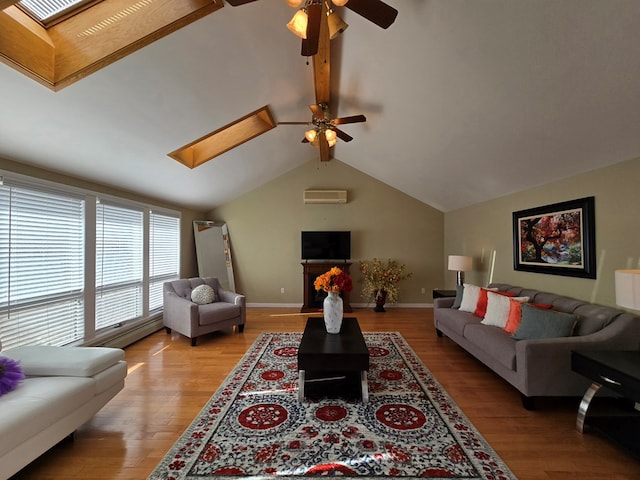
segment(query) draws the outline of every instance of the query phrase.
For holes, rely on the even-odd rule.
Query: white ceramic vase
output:
[[[327,333],[334,334],[340,333],[343,316],[343,301],[339,294],[334,292],[329,292],[323,303],[323,314]]]

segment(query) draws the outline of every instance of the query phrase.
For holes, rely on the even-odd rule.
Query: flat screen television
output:
[[[301,231],[301,254],[303,260],[347,260],[351,258],[351,231]]]

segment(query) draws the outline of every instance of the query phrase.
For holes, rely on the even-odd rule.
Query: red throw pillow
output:
[[[487,292],[489,291],[493,293],[509,297],[513,297],[517,295],[512,292],[503,292],[481,288],[478,298],[474,315],[481,318],[485,318],[488,301],[488,297]]]

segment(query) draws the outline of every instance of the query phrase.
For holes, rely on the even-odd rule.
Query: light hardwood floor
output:
[[[168,335],[162,330],[125,349],[129,370],[125,388],[88,423],[78,430],[74,442],[66,441],[55,447],[16,475],[12,480],[25,479],[52,480],[145,479],[201,409],[226,376],[261,332],[276,331],[302,331],[308,314],[300,314],[295,309],[249,308],[246,328],[243,333],[229,331],[211,334],[200,339],[197,347],[192,348],[188,339],[174,334]],[[437,339],[433,326],[433,310],[388,308],[386,313],[375,313],[370,309],[356,309],[350,316],[356,316],[363,331],[396,331],[401,333],[453,399],[519,479],[631,480],[640,478],[640,462],[594,433],[582,435],[574,429],[578,399],[544,399],[535,411],[523,410],[518,392],[447,338]]]

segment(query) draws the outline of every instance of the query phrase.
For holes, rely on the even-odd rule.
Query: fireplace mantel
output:
[[[315,291],[314,284],[316,278],[336,266],[348,274],[351,264],[350,262],[322,261],[315,261],[313,262],[304,262],[300,265],[303,265],[304,291],[303,305],[301,309],[302,313],[322,311],[322,302],[327,293]],[[350,292],[341,292],[341,296],[343,300],[343,307],[345,313],[353,312],[350,303]]]

